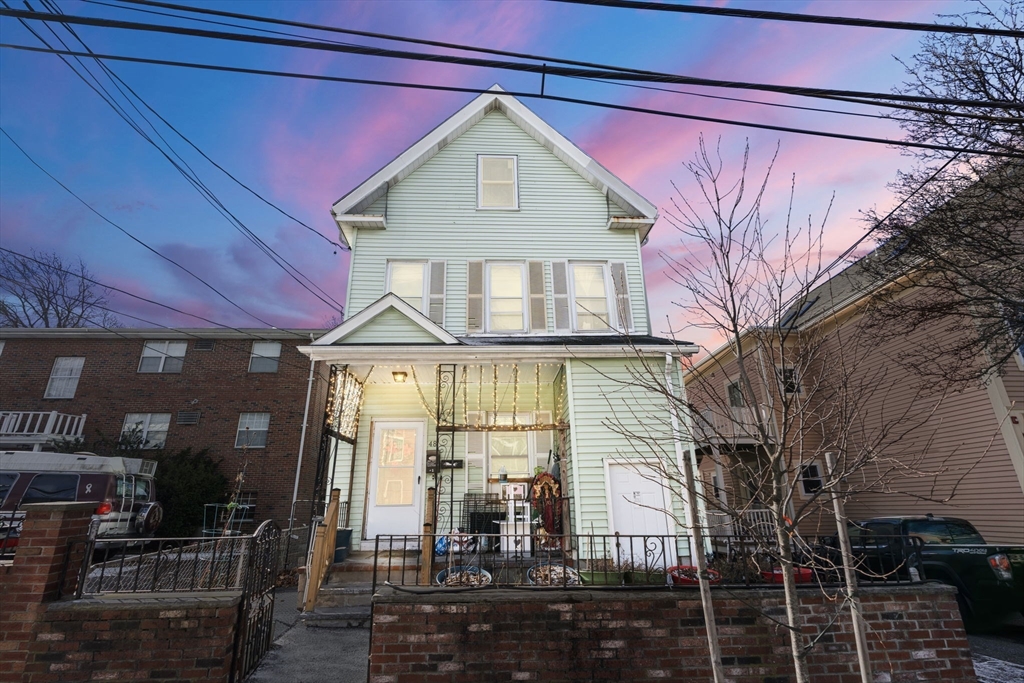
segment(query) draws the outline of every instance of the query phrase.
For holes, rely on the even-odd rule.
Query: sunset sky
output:
[[[217,2],[215,8],[293,20],[719,79],[888,92],[905,77],[897,58],[909,59],[920,43],[922,33],[648,12],[534,1],[472,2],[395,1],[393,2]],[[109,61],[109,66],[148,104],[218,164],[272,202],[332,240],[338,240],[329,206],[471,99],[474,95],[295,80]],[[166,159],[54,55],[2,50],[0,54],[0,124],[39,164],[106,218],[188,267],[241,306],[278,327],[319,327],[336,312],[297,284],[209,205]],[[865,232],[861,211],[893,205],[886,184],[912,160],[887,146],[680,120],[531,99],[524,103],[665,212],[670,211],[674,183],[684,192],[692,191],[682,164],[694,156],[699,133],[714,144],[719,138],[728,169],[736,170],[744,144],[749,140],[752,168],[761,173],[778,143],[782,145],[765,213],[770,227],[783,225],[792,175],[796,175],[795,221],[821,220],[834,194],[827,230],[828,254],[838,254]],[[227,325],[256,327],[262,324],[131,240],[87,208],[29,162],[7,137],[0,136],[0,246],[19,251],[54,251],[69,259],[81,258],[98,280]],[[497,83],[512,91],[540,91],[537,75],[469,67],[220,42],[79,25],[75,30],[95,52],[342,76],[481,88]],[[239,188],[161,123],[156,129],[244,224],[338,301],[343,302],[349,256]],[[682,95],[548,76],[547,93],[715,117],[890,138],[901,136],[893,122]],[[729,6],[922,22],[964,11],[965,3],[903,0],[899,2],[792,2],[727,2]],[[681,293],[665,276],[663,254],[682,254],[678,232],[662,217],[643,251],[655,333],[667,332],[669,315],[681,338],[703,340],[673,305]],[[65,14],[234,30],[92,3],[56,0]],[[114,293],[111,308],[160,324],[194,327],[205,323]],[[767,94],[677,86],[689,92],[827,108],[844,106]],[[13,18],[1,18],[0,42],[34,46],[41,44]],[[419,51],[438,50],[362,38],[315,34],[347,42]],[[63,40],[80,50],[66,30],[53,26]],[[32,25],[51,43],[55,37],[36,22]],[[151,325],[123,316],[128,327]]]

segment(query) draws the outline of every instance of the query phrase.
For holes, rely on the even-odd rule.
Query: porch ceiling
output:
[[[437,364],[414,363],[369,364],[348,364],[349,370],[366,384],[373,385],[396,385],[393,372],[407,372],[406,383],[413,384],[415,379],[421,385],[435,385]],[[520,384],[533,384],[536,379],[537,366],[540,365],[540,380],[542,384],[554,382],[562,365],[560,362],[522,362],[498,364],[498,384],[507,384],[513,381],[513,364],[518,366],[519,380]],[[467,384],[474,387],[481,384],[490,386],[493,382],[493,366],[489,363],[468,364],[460,363],[456,365],[456,376],[462,384],[462,367],[467,368],[465,380]]]

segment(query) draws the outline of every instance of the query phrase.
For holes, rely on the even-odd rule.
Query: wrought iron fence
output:
[[[698,585],[698,571],[691,561],[690,542],[687,536],[574,535],[542,536],[530,531],[517,534],[479,534],[461,533],[418,536],[380,536],[376,537],[373,587],[387,585],[402,588],[494,588],[498,587],[565,588],[678,588]],[[711,552],[707,553],[707,576],[712,586],[736,586],[781,587],[784,583],[784,568],[774,547],[745,536],[720,536],[710,539]],[[853,547],[854,568],[860,581],[884,583],[908,583],[924,579],[919,539],[896,536],[872,538],[872,544]],[[833,539],[817,539],[813,543],[795,542],[793,578],[798,585],[839,585],[845,582],[839,547]],[[429,567],[423,563],[429,555]]]
[[[95,548],[95,541],[86,539],[70,541],[68,551],[68,558],[84,551],[89,559],[83,563],[75,590],[76,599],[85,594],[116,593],[143,593],[232,590],[238,590],[242,588],[253,536],[226,536],[217,538],[171,538],[167,539],[104,541],[102,548]]]

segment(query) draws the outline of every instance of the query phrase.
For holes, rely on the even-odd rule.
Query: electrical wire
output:
[[[76,60],[82,68],[95,82],[95,86],[62,57],[60,58],[135,131],[158,150],[200,195],[237,230],[280,267],[301,286],[333,310],[342,310],[343,306],[326,292],[315,282],[300,271],[254,233],[232,212],[223,204],[212,190],[201,180],[196,172],[174,149],[125,93],[117,82],[129,89],[142,104],[149,107],[136,93],[104,64],[99,60],[95,60],[119,92],[176,158],[177,162],[138,125],[128,112],[124,109],[76,55]],[[51,47],[46,40],[26,24],[24,20],[20,20],[31,33],[45,45]],[[321,292],[323,296],[318,295],[296,276],[300,275]],[[66,27],[82,44],[90,56],[94,54],[70,27]],[[68,47],[47,22],[43,22],[61,44]]]
[[[969,26],[855,18],[823,15],[815,15],[759,10],[749,10],[734,8],[662,3],[643,0],[548,0],[554,2],[615,8],[669,12],[756,19],[764,21],[778,21],[833,25],[920,32],[995,36],[1017,38],[1024,37],[1024,32],[1016,30]]]
[[[204,279],[173,259],[165,255],[105,216],[89,204],[82,198],[38,163],[6,130],[0,127],[0,132],[24,155],[26,159],[84,206],[101,219],[153,254],[178,268],[201,283],[218,296],[239,310],[267,327],[275,327],[268,322],[241,306]]]
[[[198,17],[156,11],[134,6],[138,3],[214,15],[245,18],[251,21],[300,26],[318,30],[354,34],[395,41],[446,47],[454,49],[538,60],[542,60],[546,63],[559,63],[636,73],[656,74],[650,71],[541,56],[390,35],[345,29],[329,26],[273,19],[253,15],[249,15],[142,0],[119,0],[131,4],[124,6],[96,0],[82,0],[86,3],[167,17],[241,29],[262,31],[268,33],[299,38],[313,39],[305,35],[206,19]],[[612,84],[623,87],[685,95],[702,98],[841,115],[901,121],[897,116],[810,107],[676,90],[579,76],[568,77],[575,80]],[[956,111],[950,111],[944,115],[952,117],[1012,123],[1024,122],[1024,117],[994,117],[990,115]],[[886,108],[932,113],[932,110],[907,104],[890,103],[882,105]],[[854,98],[828,97],[823,99],[866,105],[880,106],[878,102]],[[317,39],[339,44],[348,44],[324,39]]]
[[[33,20],[51,20],[100,27],[135,31],[152,32],[229,41],[407,60],[432,62],[500,69],[555,76],[580,76],[689,85],[700,85],[765,91],[806,96],[849,97],[934,104],[1015,109],[1020,103],[1006,101],[970,100],[803,87],[707,79],[649,72],[640,73],[618,69],[613,71],[579,68],[573,69],[548,65],[394,50],[366,46],[332,43],[310,39],[295,39],[134,22],[62,14],[58,16],[52,14],[0,8],[0,15]]]
[[[969,153],[974,155],[1010,158],[1024,158],[1024,150],[1020,153],[955,147],[950,146],[813,130],[704,116],[562,96],[519,91],[503,91],[502,94],[522,99],[538,99],[681,119],[767,130],[899,147]],[[129,62],[278,77],[435,91],[481,94],[492,93],[490,89],[435,85],[309,74],[207,64],[93,53],[89,54],[1,43],[0,48],[12,49],[49,54],[67,54]]]

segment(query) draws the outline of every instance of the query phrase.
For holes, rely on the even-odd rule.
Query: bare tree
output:
[[[93,326],[108,327],[121,327],[119,320],[106,309],[109,291],[95,284],[90,273],[80,259],[76,262],[66,261],[57,253],[33,251],[31,256],[25,256],[6,249],[0,249],[0,326],[31,328],[68,328]]]
[[[932,500],[948,498],[965,472],[926,467],[929,418],[944,399],[929,382],[910,386],[880,355],[874,334],[867,326],[838,319],[842,280],[827,277],[822,258],[823,223],[792,221],[793,184],[788,217],[771,230],[760,214],[774,159],[758,184],[747,183],[749,150],[744,154],[741,172],[729,181],[719,153],[708,150],[702,138],[695,160],[685,165],[696,189],[679,192],[668,218],[682,235],[682,255],[664,254],[671,277],[686,293],[680,304],[690,324],[710,330],[725,342],[719,350],[688,368],[686,399],[674,390],[663,369],[639,356],[630,380],[633,390],[663,395],[676,412],[690,417],[682,432],[666,417],[613,414],[607,426],[625,435],[637,446],[632,458],[640,458],[684,501],[695,493],[708,511],[705,525],[716,571],[754,572],[779,570],[787,608],[784,616],[765,615],[787,631],[796,680],[808,682],[807,656],[833,624],[813,628],[801,613],[796,569],[814,566],[838,580],[843,560],[802,538],[800,528],[834,534],[839,503],[863,490],[888,491],[913,478],[927,482],[917,495]],[[691,458],[676,458],[671,451],[678,442],[699,444],[702,470],[718,474],[720,487],[691,485]],[[846,588],[836,593],[836,616],[857,603],[856,583],[847,577]],[[738,549],[727,536],[746,538]],[[700,543],[690,552],[703,553]]]
[[[900,174],[892,187],[902,207],[887,221],[873,211],[867,215],[884,245],[881,256],[869,262],[876,277],[890,280],[886,307],[879,308],[876,329],[883,333],[894,318],[916,326],[942,321],[952,333],[903,360],[918,372],[956,382],[980,378],[1001,367],[1024,342],[1024,39],[1017,37],[950,34],[927,34],[918,53],[904,65],[909,79],[895,91],[900,94],[994,103],[990,105],[923,105],[894,115],[910,140],[985,151],[992,155],[929,150],[913,150],[917,163],[913,169]],[[965,24],[1024,31],[1024,1],[1009,0],[992,6],[979,3],[979,10],[954,18]]]

